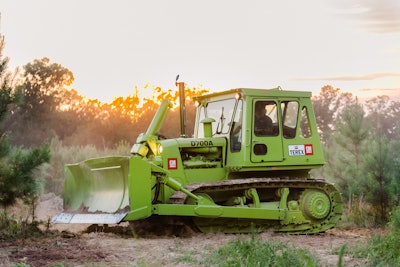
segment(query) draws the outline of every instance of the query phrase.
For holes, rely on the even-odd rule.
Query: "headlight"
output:
[[[158,153],[159,155],[162,154],[163,150],[163,147],[160,143],[158,146]]]

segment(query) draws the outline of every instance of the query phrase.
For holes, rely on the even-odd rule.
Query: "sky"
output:
[[[106,102],[112,101],[115,97],[133,95],[137,85],[140,95],[148,94],[150,89],[144,89],[144,85],[159,86],[164,89],[175,89],[175,77],[179,74],[181,80],[191,87],[199,86],[215,91],[241,87],[254,88],[272,88],[280,86],[285,90],[296,90],[311,91],[315,96],[325,84],[367,98],[379,95],[388,95],[400,101],[400,0],[305,0],[301,1],[289,0],[270,1],[206,0],[199,1],[183,0],[154,1],[121,0],[115,1],[95,0],[0,0],[0,31],[5,37],[6,47],[3,54],[11,59],[8,67],[15,68],[44,57],[67,68],[74,73],[75,80],[71,87],[84,96]]]

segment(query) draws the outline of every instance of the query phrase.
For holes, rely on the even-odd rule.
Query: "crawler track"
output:
[[[262,203],[268,203],[280,201],[280,197],[275,193],[284,187],[289,189],[288,201],[291,201],[292,206],[297,203],[299,207],[297,211],[288,209],[287,215],[284,220],[258,220],[227,218],[193,218],[194,222],[201,232],[214,232],[237,233],[256,231],[265,231],[271,229],[278,232],[287,232],[299,234],[306,234],[323,232],[335,226],[341,215],[342,211],[342,203],[340,194],[333,185],[322,179],[288,178],[249,178],[245,179],[228,180],[216,182],[196,183],[188,184],[185,188],[191,192],[198,195],[208,195],[216,204],[223,205],[229,205],[229,198],[242,196],[244,191],[250,189],[256,189]],[[179,204],[184,204],[189,200],[185,194],[181,192],[176,192],[170,199],[170,203]]]

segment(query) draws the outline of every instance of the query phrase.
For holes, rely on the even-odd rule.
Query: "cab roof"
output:
[[[283,90],[279,87],[275,88],[269,89],[243,88],[239,88],[222,91],[194,97],[194,101],[198,101],[216,99],[224,99],[230,97],[234,97],[238,92],[244,97],[248,96],[253,97],[270,97],[274,98],[284,97],[307,98],[311,97],[312,93],[307,91],[289,91]]]

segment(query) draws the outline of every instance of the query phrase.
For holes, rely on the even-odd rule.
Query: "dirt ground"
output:
[[[131,231],[128,226],[113,228],[112,233],[108,232],[109,228],[92,227],[88,230],[86,225],[51,225],[50,229],[57,232],[54,234],[50,234],[46,237],[35,240],[21,240],[14,242],[0,242],[0,266],[11,266],[15,264],[25,264],[32,267],[41,266],[169,266],[201,266],[201,259],[210,254],[230,240],[236,239],[239,235],[217,234],[204,234],[187,231],[176,236],[172,234],[165,234],[160,236],[152,235],[142,237]],[[337,251],[344,244],[350,247],[362,244],[370,237],[371,231],[364,229],[343,230],[333,229],[321,234],[311,235],[291,235],[271,233],[263,233],[258,236],[263,240],[276,240],[293,245],[300,248],[308,249],[318,257],[320,266],[336,266],[338,260]],[[53,195],[42,198],[37,214],[39,219],[45,221],[62,209],[61,201]],[[365,266],[365,260],[344,256],[344,266]]]

